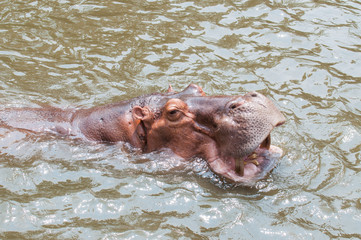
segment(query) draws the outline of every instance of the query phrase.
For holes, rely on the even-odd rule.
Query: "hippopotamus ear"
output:
[[[170,83],[167,91],[169,93],[175,93],[175,92],[172,87]]]
[[[133,119],[140,120],[143,122],[145,127],[150,128],[150,127],[153,122],[153,114],[148,107],[133,106],[132,113]]]

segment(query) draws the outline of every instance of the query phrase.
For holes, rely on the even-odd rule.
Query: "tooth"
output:
[[[241,176],[245,175],[244,174],[244,160],[241,158],[237,159],[235,161],[235,172]]]
[[[255,159],[250,161],[245,163],[245,164],[252,163],[256,166],[259,166],[259,162]]]
[[[253,153],[247,157],[249,158],[247,159],[253,160],[251,159],[256,159],[258,157],[257,153],[253,152],[255,153]]]
[[[270,134],[269,134],[266,139],[262,142],[260,146],[261,148],[270,149],[271,142],[271,138]]]

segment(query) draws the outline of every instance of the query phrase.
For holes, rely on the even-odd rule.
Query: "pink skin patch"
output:
[[[236,159],[232,157],[227,157],[222,160],[210,162],[209,163],[212,170],[221,176],[225,177],[229,181],[238,184],[246,186],[253,186],[257,181],[265,178],[272,170],[276,166],[280,159],[283,154],[283,150],[276,146],[270,145],[269,148],[270,149],[258,147],[250,156],[243,159],[244,163],[244,168],[243,175],[236,173]]]
[[[246,157],[244,160],[245,164],[244,167],[244,174],[243,178],[244,178],[251,181],[255,181],[263,178],[275,167],[277,163],[280,159],[283,154],[283,150],[277,146],[271,145],[269,149],[259,148],[257,148],[254,152],[253,157],[249,158],[250,157]]]

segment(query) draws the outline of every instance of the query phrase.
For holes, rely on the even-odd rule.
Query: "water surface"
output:
[[[50,135],[32,135],[4,128],[0,128],[0,239],[283,239],[361,239],[361,233],[361,135],[361,85],[361,3],[357,1],[256,1],[181,1],[17,1],[0,1],[0,101],[3,108],[27,106],[88,107],[114,102],[153,92],[164,92],[170,83],[175,90],[181,90],[191,83],[199,84],[208,95],[238,94],[256,90],[270,97],[286,115],[287,123],[273,132],[273,143],[285,149],[285,155],[271,175],[252,188],[235,187],[225,183],[211,173],[203,160],[197,158],[190,162],[172,156],[167,152],[141,154],[138,150],[121,143],[115,145],[91,144]]]

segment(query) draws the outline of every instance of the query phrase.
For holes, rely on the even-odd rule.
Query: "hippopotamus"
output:
[[[0,110],[0,126],[22,130],[33,133],[48,132],[96,142],[127,142],[146,153],[165,148],[169,148],[175,154],[183,158],[188,159],[199,157],[206,160],[212,171],[227,181],[238,183],[245,183],[254,182],[266,176],[276,165],[276,159],[282,155],[282,150],[275,146],[271,145],[271,131],[285,122],[285,118],[278,108],[265,96],[256,92],[250,92],[244,95],[228,96],[206,96],[201,87],[192,84],[180,92],[175,92],[170,86],[166,93],[155,93],[116,103],[84,109],[63,109],[52,107],[26,108],[13,108]]]

